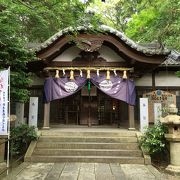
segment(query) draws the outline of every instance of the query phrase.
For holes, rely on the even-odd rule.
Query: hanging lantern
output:
[[[74,80],[74,71],[72,69],[70,72],[70,80]]]
[[[59,78],[59,70],[56,70],[55,78]]]
[[[87,79],[90,79],[90,70],[87,70]]]
[[[110,80],[110,72],[111,71],[107,70],[106,77],[107,80]]]
[[[123,71],[123,77],[121,78],[126,79],[127,79],[127,71]]]

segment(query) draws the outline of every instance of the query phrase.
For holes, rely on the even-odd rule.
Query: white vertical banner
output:
[[[158,122],[158,120],[159,122],[162,115],[162,107],[161,103],[154,103],[154,123],[157,124]]]
[[[9,70],[2,70],[4,71],[0,71],[0,135],[8,135],[8,115],[9,117],[8,108],[9,108],[8,105],[8,87],[9,89],[8,85],[9,79],[8,81],[9,77]]]
[[[30,97],[29,110],[29,126],[35,126],[37,128],[38,113],[38,97]]]
[[[148,112],[148,98],[140,98],[140,131],[143,132],[144,132],[146,127],[148,127],[149,124],[148,115],[149,117]]]

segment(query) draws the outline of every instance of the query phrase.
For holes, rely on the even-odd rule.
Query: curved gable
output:
[[[79,27],[76,29],[80,32],[79,33],[78,35],[73,37],[74,38],[72,41],[72,35],[70,38],[69,35],[73,33],[73,29],[72,28],[68,28],[61,31],[57,33],[49,39],[42,44],[36,51],[38,58],[43,59],[50,59],[54,58],[61,53],[68,47],[71,46],[73,40],[77,46],[77,42],[84,41],[89,41],[91,42],[96,41],[100,41],[110,47],[114,47],[114,48],[119,54],[123,56],[123,55],[128,59],[140,62],[148,63],[153,64],[160,64],[164,61],[167,54],[169,54],[169,50],[160,48],[149,48],[139,45],[127,37],[122,33],[114,29],[107,26],[101,25],[103,26],[100,26],[101,33],[96,33],[92,34],[88,33],[89,31],[92,27]]]
[[[116,62],[120,62],[115,66],[121,66],[121,62],[125,61],[125,64],[123,66],[134,67],[136,72],[142,69],[142,73],[144,71],[153,69],[162,63],[167,57],[170,51],[164,48],[158,47],[160,48],[154,47],[148,48],[148,47],[140,45],[136,43],[127,37],[121,32],[107,26],[101,25],[97,31],[92,31],[92,26],[84,27],[85,26],[78,27],[74,30],[74,29],[70,27],[60,31],[43,43],[40,47],[36,49],[36,54],[38,58],[38,63],[41,64],[42,69],[48,66],[57,66],[57,63],[52,63],[59,60],[59,62],[63,61],[63,54],[65,59],[65,57],[69,56],[68,61],[73,60],[73,55],[76,60],[79,58],[81,60],[84,58],[83,52],[85,52],[89,55],[90,59],[95,55],[98,59],[100,56],[102,60],[98,62],[106,62],[109,61]],[[116,56],[115,61],[109,58],[109,54],[111,57]],[[77,36],[73,35],[73,31],[78,31]],[[109,66],[109,64],[103,63],[102,66]],[[76,47],[76,52],[70,50]],[[71,63],[66,65],[70,66],[75,65]],[[78,61],[80,66],[82,61]],[[99,65],[97,61],[95,65]],[[69,51],[72,54],[68,54]],[[82,56],[81,58],[78,56]],[[106,50],[102,49],[108,49]]]

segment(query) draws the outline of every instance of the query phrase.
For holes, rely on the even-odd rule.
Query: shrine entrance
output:
[[[88,87],[86,84],[81,90],[81,107],[80,120],[80,124],[85,125],[91,126],[92,125],[97,125],[99,124],[98,119],[98,101],[97,88],[94,86],[91,87],[90,91],[88,91]]]
[[[61,124],[70,125],[85,125],[89,126],[106,125],[117,125],[120,123],[121,115],[120,105],[120,101],[112,98],[99,90],[94,86],[91,87],[91,90],[89,94],[87,87],[88,86],[84,86],[80,91],[69,97],[64,98],[64,99],[52,101],[51,104],[50,115],[51,119],[50,120],[50,124],[57,125]]]

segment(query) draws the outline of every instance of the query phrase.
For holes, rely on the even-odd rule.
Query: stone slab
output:
[[[98,174],[105,174],[112,175],[111,169],[109,164],[105,163],[95,163],[95,173]]]
[[[80,173],[78,177],[78,180],[96,180],[95,175],[94,173],[90,173],[85,171],[81,173]]]
[[[133,165],[131,164],[127,165],[129,164],[124,164],[122,165],[121,166],[121,167],[123,171],[124,172],[127,179],[132,180],[136,179],[140,180],[144,180],[146,179],[150,180],[154,180],[157,178],[150,172],[149,172],[148,168],[144,165],[133,164]]]
[[[113,176],[114,174],[115,179],[118,179],[116,180],[121,179],[126,180],[126,178],[125,174],[122,169],[120,165],[116,163],[111,163],[110,166]]]
[[[111,164],[105,163],[23,163],[14,170],[16,171],[12,171],[9,176],[6,177],[2,180],[122,180],[176,180],[180,179],[179,177],[173,176],[166,174],[160,172],[151,165],[126,164],[112,163]]]

